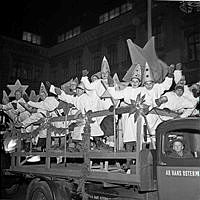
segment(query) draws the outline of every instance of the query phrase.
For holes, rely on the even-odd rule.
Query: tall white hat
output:
[[[143,76],[142,82],[143,84],[148,81],[153,81],[154,83],[154,78],[150,68],[147,62],[146,62]]]
[[[45,86],[43,82],[41,82],[39,94],[40,96],[43,91],[48,97],[48,93]]]
[[[9,103],[9,98],[5,90],[3,90],[3,93],[2,104],[7,105],[5,104]]]
[[[110,74],[110,69],[109,64],[105,56],[104,55],[101,65],[101,72],[105,72],[103,73],[109,72]]]

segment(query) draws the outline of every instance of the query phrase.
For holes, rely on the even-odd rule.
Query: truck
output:
[[[164,121],[156,128],[156,144],[154,149],[150,144],[144,141],[142,130],[142,116],[139,117],[137,123],[137,143],[135,152],[128,152],[124,151],[119,148],[119,130],[115,127],[114,138],[115,145],[112,151],[95,151],[91,148],[90,139],[90,126],[93,117],[113,115],[114,116],[126,113],[134,114],[133,107],[128,106],[113,109],[94,112],[88,112],[81,118],[84,122],[83,144],[79,152],[71,152],[67,150],[67,145],[69,130],[69,121],[76,120],[74,116],[66,116],[46,118],[39,128],[29,133],[24,134],[19,131],[16,132],[17,136],[17,147],[14,152],[9,153],[10,163],[3,167],[2,172],[4,177],[14,177],[15,182],[10,182],[15,185],[25,180],[28,184],[26,195],[26,200],[38,200],[43,199],[47,200],[82,199],[124,199],[159,200],[200,200],[200,118],[196,117],[180,118]],[[173,141],[177,139],[182,139],[184,146],[184,150],[190,152],[191,156],[183,158],[170,156],[173,151]],[[46,139],[46,145],[44,149],[40,151],[34,149],[33,139],[41,130],[46,130],[47,134]],[[52,149],[52,137],[64,138],[64,149]],[[175,114],[159,109],[153,112],[160,115],[166,115],[170,116]],[[57,128],[51,124],[55,122],[61,122],[66,123],[65,128]],[[29,149],[24,151],[21,144],[23,140],[29,141]],[[132,160],[129,170],[123,170],[123,166],[128,160]],[[38,158],[37,162],[29,162],[28,160],[33,157]],[[61,158],[62,162],[58,163],[58,158]],[[54,136],[51,135],[54,131]]]

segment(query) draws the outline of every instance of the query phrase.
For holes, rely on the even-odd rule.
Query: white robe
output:
[[[192,114],[195,108],[197,103],[198,103],[199,99],[200,98],[195,98],[187,85],[184,85],[184,92],[182,96],[183,100],[184,98],[184,103],[186,100],[190,101],[190,105],[186,110],[185,108],[183,115],[182,113],[181,117],[186,117]],[[182,77],[182,70],[175,70],[174,73],[174,77],[175,83],[178,83]],[[190,107],[192,108],[189,108]]]
[[[150,109],[157,106],[155,102],[156,99],[160,98],[161,95],[167,90],[169,90],[172,84],[173,79],[168,77],[167,76],[163,82],[159,84],[159,83],[154,84],[153,88],[151,90],[147,90],[144,86],[142,89],[142,93],[145,94],[145,101],[144,103],[150,106]],[[147,117],[147,119],[151,133],[154,137],[155,135],[155,131],[158,125],[159,118],[160,117],[154,114],[149,114],[145,117]],[[154,139],[155,141],[155,138]]]
[[[93,89],[96,93],[96,94],[99,98],[103,95],[106,90],[102,83],[103,79],[99,79],[94,81],[95,82],[91,82],[88,80],[88,76],[87,78],[86,76],[81,78],[81,81],[84,85],[87,91],[93,91]],[[111,99],[110,98],[106,98],[106,99],[99,99],[98,102],[98,110],[106,110],[110,108],[113,104]],[[109,86],[104,82],[107,87]]]
[[[5,110],[8,115],[12,118],[14,122],[18,121],[21,122],[26,119],[30,116],[30,114],[24,107],[20,105],[20,101],[22,103],[26,103],[24,99],[22,98],[18,99],[20,100],[14,100],[5,105],[3,105],[3,110]],[[12,103],[16,103],[16,110],[13,106]]]
[[[123,141],[124,143],[136,141],[137,139],[137,122],[134,122],[134,114],[131,114],[129,117],[129,113],[126,113],[122,114],[122,125],[123,137]],[[138,88],[126,87],[125,89],[117,91],[113,88],[115,87],[109,87],[109,89],[108,90],[114,99],[124,99],[125,104],[126,102],[125,106],[127,106],[127,104],[131,104],[131,101],[129,100],[136,100],[138,94],[139,94],[140,92],[142,97],[142,92],[140,87]],[[141,131],[143,132],[143,126]]]
[[[37,108],[37,112],[36,113],[32,113],[31,116],[23,121],[22,122],[23,125],[26,126],[27,126],[33,123],[38,121],[40,119],[47,115],[47,112],[51,112],[55,110],[58,107],[59,103],[56,99],[55,97],[46,97],[46,99],[40,102],[35,102],[29,101],[28,104],[29,105],[35,108]]]
[[[93,111],[97,111],[97,104],[96,99],[98,98],[95,93],[91,92],[89,93],[91,94],[85,93],[80,96],[75,96],[67,95],[63,90],[61,94],[62,95],[58,95],[58,98],[63,101],[69,103],[73,104],[77,109],[81,111],[82,114],[86,114],[86,112],[90,110]],[[92,118],[92,120],[95,122],[90,124],[91,128],[91,135],[92,137],[97,136],[103,136],[104,134],[99,125],[96,118]],[[54,92],[54,86],[51,86],[50,91],[50,92]],[[82,131],[80,133],[80,140],[81,138],[81,133],[83,133],[83,128]]]
[[[166,96],[168,99],[168,101],[160,106],[161,109],[166,108],[170,109],[170,110],[178,112],[182,111],[183,112],[180,116],[181,118],[188,117],[192,112],[195,108],[197,103],[198,102],[194,100],[196,99],[192,96],[192,92],[191,94],[187,94],[187,98],[186,99],[186,94],[181,96],[177,96],[175,92],[173,91],[169,92],[168,92],[163,96]]]

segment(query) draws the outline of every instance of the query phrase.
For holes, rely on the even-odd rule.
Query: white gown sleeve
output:
[[[13,107],[10,101],[9,103],[5,105],[1,105],[3,106],[3,110],[8,110],[13,109]]]
[[[172,84],[173,78],[166,77],[164,81],[162,83],[158,84],[156,84],[156,87],[155,87],[159,96],[160,96],[165,92],[163,91],[169,90]]]
[[[69,103],[73,104],[76,108],[77,106],[77,100],[78,98],[71,95],[66,94],[63,90],[61,93],[61,95],[58,95],[58,98],[63,101]]]
[[[182,76],[182,70],[175,70],[174,73],[174,80],[176,84],[179,82]]]
[[[89,81],[87,76],[84,77],[83,78],[82,76],[81,81],[84,85],[87,91],[88,90],[94,90],[97,88],[97,84],[98,85],[100,80],[95,80],[97,81],[91,82]]]

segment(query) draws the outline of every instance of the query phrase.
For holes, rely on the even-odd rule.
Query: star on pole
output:
[[[131,100],[131,104],[128,105],[131,107],[129,113],[129,118],[130,116],[130,115],[135,114],[134,117],[134,122],[136,122],[139,116],[143,116],[144,118],[144,115],[148,112],[149,108],[149,106],[143,103],[145,102],[144,98],[145,100],[145,95],[141,96],[141,93],[139,93],[136,98],[136,100]]]
[[[25,90],[30,86],[26,85],[22,85],[18,79],[17,80],[14,85],[7,85],[7,86],[10,90],[11,91],[9,95],[9,97],[14,97],[15,95],[16,90],[20,89],[21,91],[22,89],[22,93],[25,93]]]

